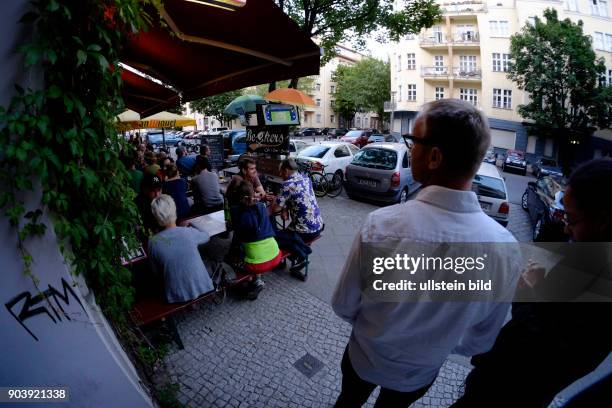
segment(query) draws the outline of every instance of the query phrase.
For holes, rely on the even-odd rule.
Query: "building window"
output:
[[[608,72],[608,86],[612,86],[612,69],[609,69]]]
[[[401,54],[397,56],[397,71],[401,71]]]
[[[316,123],[321,123],[321,114],[316,114]]]
[[[410,101],[416,101],[416,84],[408,84],[407,95],[407,100]]]
[[[527,18],[527,23],[531,25],[531,26],[535,26],[535,16],[530,16],[528,17]]]
[[[609,52],[612,52],[612,34],[605,34],[605,50]]]
[[[330,100],[330,107],[334,108],[335,106],[335,100]]]
[[[576,12],[578,12],[578,0],[565,0],[565,4],[566,10]]]
[[[362,118],[358,117],[356,119],[356,125],[357,127],[361,127],[361,119]]]
[[[490,35],[494,37],[509,37],[509,22],[506,20],[490,20]]]
[[[363,119],[363,125],[366,129],[368,126],[369,121],[367,117]]]
[[[493,107],[495,108],[512,109],[512,90],[493,88]]]
[[[605,0],[591,0],[591,8],[592,14],[597,16],[606,17],[608,16],[607,9],[607,1]]]
[[[398,101],[401,101],[402,99],[402,85],[398,85]]]
[[[433,29],[433,38],[435,43],[443,43],[443,38],[442,27],[440,26],[434,26]]]
[[[444,73],[445,69],[444,68],[444,57],[441,55],[435,55],[434,58],[434,68],[436,73]]]
[[[406,40],[413,40],[417,37],[413,34],[409,34],[406,36]]]
[[[321,99],[317,98],[316,101],[316,106],[320,107],[321,105]]]
[[[476,56],[474,55],[462,55],[459,57],[460,61],[460,72],[470,73],[476,71]]]
[[[330,121],[331,123],[335,123],[335,115],[330,115]]]
[[[477,89],[471,88],[460,88],[460,99],[471,103],[475,106],[477,105]]]
[[[594,48],[596,49],[603,50],[604,48],[604,34],[600,32],[595,32],[594,35]]]
[[[330,93],[335,93],[335,85],[331,85],[330,88]]]
[[[511,61],[511,57],[510,54],[506,54],[494,53],[492,54],[493,66],[493,71],[496,72],[508,72],[509,70],[509,62]]]
[[[444,91],[445,91],[444,87],[436,87],[435,90],[435,100],[445,99],[444,98]]]
[[[408,53],[407,56],[407,67],[405,67],[409,70],[415,70],[416,68],[416,60],[415,53]]]
[[[316,83],[315,87],[316,91],[320,91],[321,85],[320,83]]]

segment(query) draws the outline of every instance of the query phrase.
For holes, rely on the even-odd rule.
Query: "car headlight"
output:
[[[522,161],[522,165],[525,166],[526,166],[526,161]]]

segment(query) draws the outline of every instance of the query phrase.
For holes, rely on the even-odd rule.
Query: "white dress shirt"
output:
[[[379,209],[369,215],[354,242],[332,299],[332,306],[336,314],[354,326],[349,342],[349,355],[353,368],[362,379],[389,389],[406,392],[416,390],[432,382],[449,354],[453,352],[469,356],[487,351],[491,348],[511,305],[507,302],[488,302],[484,301],[460,302],[381,302],[362,296],[359,265],[362,243],[378,243],[391,239],[407,242],[496,242],[517,243],[513,235],[483,212],[474,192],[454,190],[438,186],[428,186],[421,191],[415,199],[405,203]],[[497,282],[513,294],[519,277],[522,263],[518,247],[508,245],[505,253],[499,256],[495,270]]]

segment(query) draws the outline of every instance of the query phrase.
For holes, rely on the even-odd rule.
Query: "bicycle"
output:
[[[313,189],[315,196],[320,197],[327,195],[331,197],[336,197],[342,192],[342,179],[340,175],[336,173],[324,173],[325,165],[321,165],[323,170],[321,171],[312,169],[313,165],[298,161],[298,170],[300,173],[309,177],[312,183]]]

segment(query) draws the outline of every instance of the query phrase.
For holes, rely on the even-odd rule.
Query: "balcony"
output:
[[[455,2],[450,2],[442,3],[441,8],[444,15],[466,16],[473,15],[487,11],[487,7],[485,2],[476,0],[467,0],[469,1]]]
[[[395,101],[385,101],[384,104],[384,112],[391,112],[397,109],[397,105]]]
[[[444,80],[448,79],[449,75],[449,66],[443,66],[427,67],[423,66],[421,69],[421,76],[427,79],[437,79]]]
[[[475,67],[457,67],[453,69],[453,77],[455,80],[476,81],[481,81],[482,77],[481,70]]]
[[[419,43],[422,48],[437,48],[446,47],[448,43],[446,36],[439,32],[435,32],[433,33],[429,33],[419,36]]]
[[[474,31],[468,31],[466,32],[456,32],[452,34],[451,41],[452,44],[455,48],[460,47],[464,47],[468,48],[479,47],[480,44],[479,33]]]

